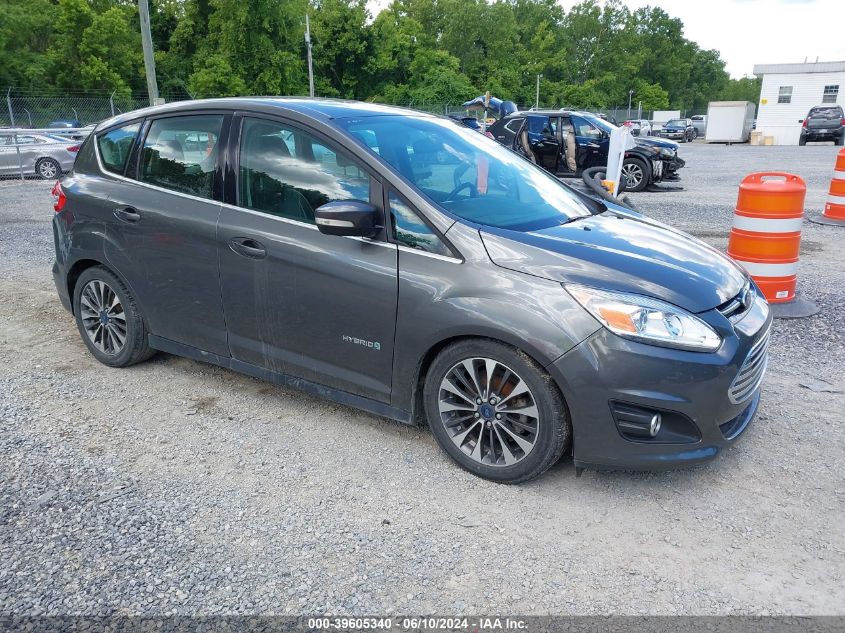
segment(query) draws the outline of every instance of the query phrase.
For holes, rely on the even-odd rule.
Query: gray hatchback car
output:
[[[694,238],[634,213],[587,198],[494,141],[443,118],[377,105],[327,100],[246,98],[176,103],[124,114],[100,124],[81,148],[74,169],[54,187],[55,281],[61,301],[72,313],[89,352],[106,365],[122,368],[150,357],[157,350],[212,363],[408,423],[428,424],[441,447],[462,467],[484,478],[512,483],[530,480],[571,451],[576,467],[658,469],[711,459],[743,433],[757,409],[771,321],[768,305],[744,271],[726,257]]]

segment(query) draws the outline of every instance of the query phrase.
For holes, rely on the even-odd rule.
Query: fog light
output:
[[[651,437],[655,437],[658,433],[660,429],[661,425],[661,418],[660,414],[655,414],[652,418],[650,422],[649,431]]]

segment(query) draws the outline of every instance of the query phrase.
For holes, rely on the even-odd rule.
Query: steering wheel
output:
[[[446,197],[444,201],[452,200],[458,193],[464,189],[469,189],[470,193],[470,197],[478,197],[478,192],[477,188],[475,184],[471,182],[465,182],[460,184],[451,191]]]

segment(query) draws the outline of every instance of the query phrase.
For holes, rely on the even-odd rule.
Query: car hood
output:
[[[724,303],[738,294],[747,279],[745,272],[731,260],[710,246],[684,233],[643,217],[606,212],[601,214],[578,219],[566,224],[529,232],[521,232],[485,226],[481,228],[481,236],[491,260],[501,267],[564,283],[574,283],[606,289],[645,295],[663,300],[695,313],[707,311]]]
[[[640,145],[677,150],[679,146],[679,144],[673,141],[651,136],[653,137],[636,137],[635,142]]]

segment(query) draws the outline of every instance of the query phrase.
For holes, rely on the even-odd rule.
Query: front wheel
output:
[[[650,174],[645,162],[637,158],[626,158],[623,163],[622,169],[622,173],[626,178],[626,191],[631,192],[638,192],[644,190],[649,183]]]
[[[525,354],[507,345],[486,339],[473,339],[450,345],[437,356],[427,373],[424,390],[425,409],[429,425],[440,447],[464,469],[478,476],[498,482],[512,484],[528,481],[540,475],[561,458],[569,443],[571,435],[568,411],[560,393],[546,372]]]

